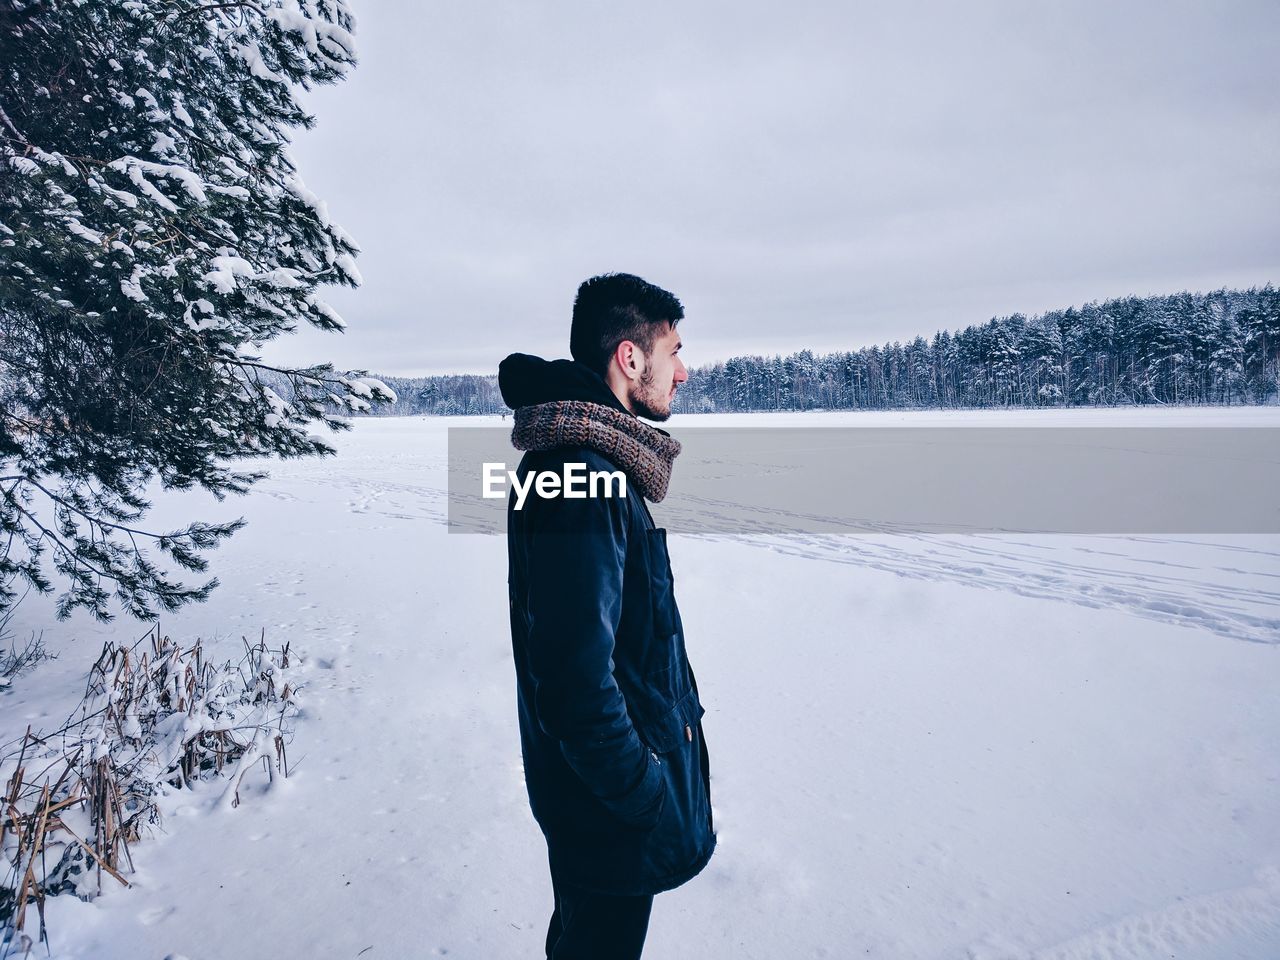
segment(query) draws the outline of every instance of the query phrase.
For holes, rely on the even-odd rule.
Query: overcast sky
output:
[[[341,335],[306,332],[269,346],[266,357],[293,363],[324,361],[390,375],[491,371],[512,350],[566,357],[571,303],[581,280],[605,271],[634,272],[676,293],[686,306],[682,355],[691,366],[739,354],[844,349],[1114,296],[1280,282],[1280,3],[1265,2],[1027,3],[696,2],[635,4],[353,0],[361,64],[347,80],[306,97],[319,125],[298,135],[293,152],[302,176],[362,247],[363,287],[327,293],[350,327]]]

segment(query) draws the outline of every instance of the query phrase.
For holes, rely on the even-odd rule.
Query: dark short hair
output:
[[[684,315],[682,304],[673,294],[631,274],[613,273],[593,277],[580,285],[574,302],[569,351],[574,359],[588,366],[603,377],[607,371],[610,358],[620,343],[626,340],[636,343],[647,355],[651,354],[656,337],[665,330],[664,321],[674,327]]]

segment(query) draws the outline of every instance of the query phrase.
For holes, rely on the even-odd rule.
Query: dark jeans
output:
[[[643,949],[653,900],[652,896],[614,896],[594,893],[563,883],[552,873],[555,905],[546,940],[546,955],[549,960],[639,960]]]

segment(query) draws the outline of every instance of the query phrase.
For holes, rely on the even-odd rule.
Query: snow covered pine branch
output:
[[[274,369],[254,351],[303,323],[337,332],[344,322],[317,294],[324,284],[358,285],[357,247],[300,179],[287,151],[290,129],[313,125],[294,92],[338,80],[355,64],[354,21],[342,0],[266,0],[250,3],[198,3],[191,0],[0,0],[0,394],[0,531],[11,544],[0,560],[0,610],[14,602],[16,579],[49,592],[48,561],[70,584],[57,605],[60,617],[81,606],[107,621],[111,595],[138,619],[206,597],[218,581],[190,587],[172,579],[143,552],[147,541],[187,571],[205,570],[200,551],[213,547],[241,524],[195,524],[167,534],[138,526],[150,503],[138,492],[154,477],[170,488],[204,487],[218,497],[245,491],[265,474],[226,467],[231,458],[328,455],[334,448],[305,429],[316,420],[335,430],[350,427],[341,415],[394,399],[392,390],[361,372],[338,374],[331,364]]]

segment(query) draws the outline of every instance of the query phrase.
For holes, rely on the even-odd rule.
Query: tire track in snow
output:
[[[1121,610],[1153,620],[1203,629],[1227,638],[1271,644],[1280,643],[1280,550],[1209,541],[1164,541],[1153,538],[1059,536],[945,535],[751,535],[747,541],[778,553],[859,566],[921,580],[946,581],[1089,607]],[[723,535],[691,534],[705,540],[736,539]],[[1241,539],[1275,541],[1272,537]]]

